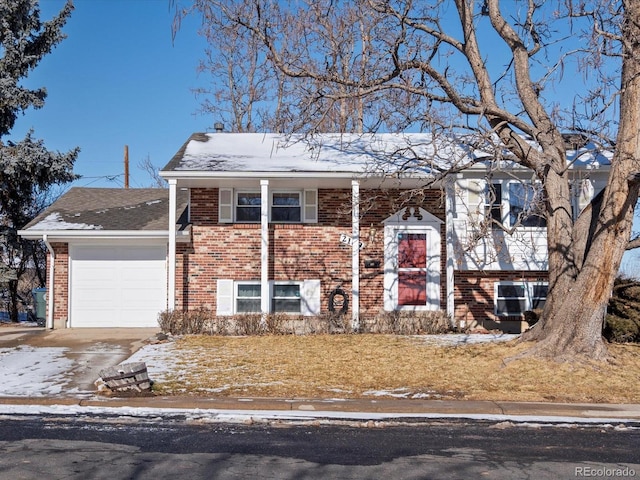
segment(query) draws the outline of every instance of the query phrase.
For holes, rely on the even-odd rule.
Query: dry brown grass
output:
[[[190,336],[178,340],[175,345],[176,359],[180,372],[155,385],[155,389],[161,394],[178,394],[269,397],[371,398],[376,395],[390,397],[518,401],[593,402],[603,403],[637,402],[640,397],[640,348],[636,345],[609,345],[612,359],[609,363],[563,364],[528,358],[505,363],[503,359],[513,356],[527,348],[526,344],[511,342],[448,347],[428,345],[421,338],[386,335],[314,335],[310,336],[264,336],[242,337]]]

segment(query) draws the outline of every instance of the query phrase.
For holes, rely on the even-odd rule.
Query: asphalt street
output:
[[[365,478],[440,479],[525,479],[555,480],[559,478],[637,478],[640,474],[640,429],[621,425],[555,426],[502,422],[451,420],[377,425],[372,427],[365,423],[323,425],[314,423],[296,424],[285,422],[245,425],[197,423],[188,419],[138,418],[123,416],[3,416],[0,420],[0,479],[30,479],[44,476],[55,479],[162,479],[167,478],[214,479],[264,478],[281,479],[361,479]]]

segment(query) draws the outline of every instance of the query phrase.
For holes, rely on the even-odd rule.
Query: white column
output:
[[[455,310],[454,293],[454,268],[455,264],[454,239],[454,221],[455,193],[456,183],[454,179],[450,178],[445,182],[445,229],[446,233],[445,237],[446,245],[446,309],[452,326],[455,327],[456,323],[454,315]]]
[[[176,225],[177,221],[176,217],[177,201],[177,179],[169,179],[169,223],[168,228],[169,234],[168,257],[168,281],[167,304],[167,308],[171,310],[175,309],[176,299]]]
[[[359,269],[360,230],[359,209],[360,194],[359,189],[360,185],[358,180],[352,180],[352,268],[352,328],[354,331],[359,329]]]
[[[268,282],[269,278],[268,264],[269,258],[268,252],[269,246],[269,180],[260,180],[261,190],[261,312],[264,316],[270,312],[270,291]]]
[[[47,297],[47,307],[46,328],[50,329],[54,329],[54,301],[55,297],[54,293],[55,269],[55,252],[51,244],[49,243],[47,234],[43,234],[43,241],[49,252],[50,263],[49,274],[48,289],[46,293]]]

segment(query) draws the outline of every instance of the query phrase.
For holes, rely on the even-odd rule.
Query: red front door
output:
[[[398,233],[398,306],[425,306],[427,302],[427,237],[426,233]]]

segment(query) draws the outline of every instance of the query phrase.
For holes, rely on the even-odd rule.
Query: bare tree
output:
[[[165,179],[160,176],[159,172],[159,168],[153,164],[149,155],[148,154],[145,158],[138,163],[138,168],[146,172],[148,175],[151,182],[149,186],[151,188],[167,188],[167,183]]]
[[[259,23],[263,13],[250,2],[196,0],[187,6],[175,0],[176,11],[174,33],[179,29],[183,17],[197,10],[203,19],[201,33],[207,40],[209,45],[199,66],[199,73],[206,73],[210,81],[209,86],[196,89],[203,111],[213,115],[215,121],[222,121],[234,132],[289,132],[294,131],[353,132],[374,131],[382,125],[386,128],[396,128],[384,121],[388,119],[387,109],[379,108],[378,115],[365,114],[365,105],[357,87],[340,84],[332,84],[304,76],[292,76],[274,66],[270,50],[260,37],[237,23],[241,17]],[[309,2],[307,10],[295,13],[286,8],[281,9],[278,2],[270,2],[267,9],[269,17],[275,24],[286,26],[288,36],[299,42],[318,42],[328,45],[330,53],[323,58],[323,68],[348,76],[355,67],[363,72],[367,67],[367,60],[375,23],[363,21],[362,5],[346,3],[339,18],[325,14],[326,4]],[[364,125],[364,118],[375,119],[375,125]],[[219,8],[223,3],[233,10]]]
[[[473,133],[499,159],[505,150],[512,161],[530,170],[542,185],[547,234],[550,289],[541,320],[522,339],[536,341],[529,353],[559,359],[608,358],[601,334],[606,305],[625,249],[629,246],[633,214],[640,182],[640,30],[640,1],[560,0],[553,2],[518,0],[501,3],[497,0],[300,0],[287,2],[267,0],[195,0],[194,9],[215,8],[228,23],[263,44],[269,60],[279,72],[305,86],[297,108],[300,123],[322,132],[328,126],[317,119],[329,117],[336,106],[358,105],[359,123],[365,131],[416,129],[452,133]],[[615,150],[606,187],[574,221],[571,211],[570,174],[567,162],[566,131],[584,133]],[[345,24],[344,41],[331,28]]]

